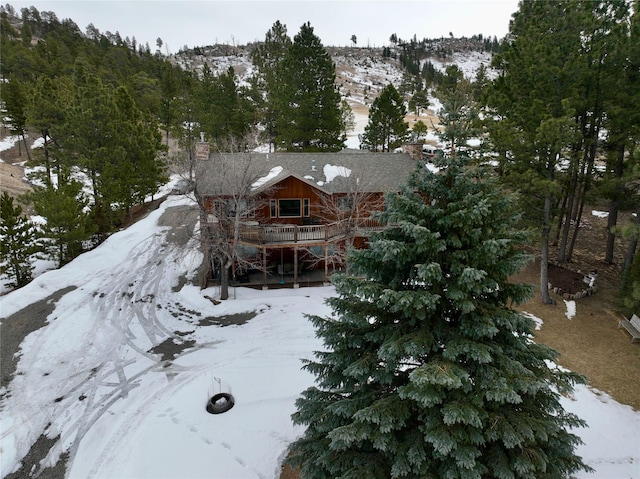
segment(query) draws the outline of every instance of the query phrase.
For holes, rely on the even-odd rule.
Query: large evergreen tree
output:
[[[26,109],[27,125],[38,132],[42,141],[42,157],[36,159],[38,164],[44,167],[44,182],[52,185],[52,177],[59,169],[60,165],[51,153],[51,149],[55,141],[52,136],[53,132],[65,123],[65,110],[70,102],[70,90],[69,82],[66,77],[54,79],[43,77],[33,83],[29,92]]]
[[[31,262],[32,257],[41,250],[39,242],[39,237],[37,227],[23,215],[21,206],[15,205],[13,199],[5,190],[0,197],[0,270],[8,275],[9,281],[6,286],[21,287],[29,283],[32,279],[33,266]]]
[[[338,151],[343,148],[346,140],[344,129],[340,94],[335,83],[335,66],[329,54],[324,48],[319,38],[315,34],[312,26],[307,22],[301,26],[300,31],[294,38],[292,45],[288,48],[283,64],[283,75],[284,115],[278,116],[277,135],[277,144],[284,149],[294,151]]]
[[[291,458],[305,479],[346,478],[560,478],[586,467],[573,451],[580,439],[566,429],[584,425],[582,420],[563,410],[558,398],[583,379],[551,364],[558,353],[531,340],[533,321],[512,308],[530,295],[530,288],[507,280],[528,261],[520,248],[526,235],[515,227],[514,201],[491,180],[489,172],[469,167],[456,160],[450,160],[439,174],[419,166],[403,193],[387,196],[387,208],[380,219],[394,225],[371,240],[369,249],[352,252],[350,262],[356,276],[339,276],[334,281],[338,296],[328,300],[334,312],[331,317],[310,317],[327,349],[315,353],[317,359],[308,361],[304,367],[317,376],[317,385],[306,390],[296,404],[295,423],[308,427],[303,437],[292,445]]]
[[[0,91],[0,98],[2,106],[2,112],[5,117],[5,121],[9,126],[11,133],[18,135],[24,145],[28,160],[31,159],[29,150],[29,146],[26,141],[25,135],[26,131],[26,119],[25,106],[27,102],[23,85],[15,79],[7,79],[3,87]],[[22,150],[19,145],[19,149],[20,155]]]
[[[391,151],[408,139],[409,135],[409,128],[408,124],[404,119],[407,113],[403,98],[391,83],[382,90],[380,94],[373,102],[369,114],[369,120],[362,137],[362,146],[372,151]]]
[[[285,85],[283,81],[285,70],[284,60],[292,42],[288,35],[286,26],[276,21],[270,30],[266,33],[264,42],[256,46],[251,55],[252,61],[257,70],[256,81],[257,88],[264,92],[263,102],[260,102],[262,120],[269,143],[275,145],[278,134],[278,125],[282,125],[286,102]]]
[[[95,227],[87,211],[88,201],[82,191],[83,185],[75,180],[69,180],[64,183],[59,183],[56,188],[51,185],[44,187],[38,187],[30,194],[36,213],[46,218],[46,224],[42,227],[43,237],[47,238],[45,246],[48,256],[61,266],[69,262],[85,251],[85,242],[89,240],[95,231]]]

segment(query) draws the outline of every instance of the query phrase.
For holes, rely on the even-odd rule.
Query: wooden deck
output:
[[[346,237],[350,233],[355,232],[359,235],[368,235],[373,232],[383,230],[384,226],[372,219],[363,219],[356,223],[336,222],[324,225],[294,225],[254,224],[246,223],[240,226],[239,238],[242,243],[253,246],[264,246],[277,247],[313,245],[317,245],[336,242]]]

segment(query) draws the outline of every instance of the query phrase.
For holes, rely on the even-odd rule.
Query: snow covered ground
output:
[[[23,457],[42,434],[59,439],[46,461],[53,464],[63,451],[69,451],[67,478],[277,478],[288,444],[303,432],[290,421],[297,395],[313,383],[313,376],[301,370],[301,360],[322,347],[304,313],[329,314],[325,299],[336,292],[332,287],[269,290],[235,289],[231,299],[215,305],[216,288],[201,290],[189,282],[202,259],[195,238],[188,236],[195,226],[187,198],[172,196],[157,210],[127,230],[116,233],[103,244],[60,269],[44,273],[27,286],[0,298],[3,333],[11,316],[32,303],[50,309],[45,326],[29,334],[22,342],[15,376],[3,393],[1,412],[1,476],[17,470]],[[572,397],[563,400],[564,406],[589,422],[590,428],[577,431],[586,444],[577,451],[597,472],[582,474],[581,478],[640,478],[640,414],[600,392],[580,386]],[[236,405],[224,414],[211,415],[204,409],[212,393],[232,392]],[[47,297],[66,288],[57,301],[47,301]]]

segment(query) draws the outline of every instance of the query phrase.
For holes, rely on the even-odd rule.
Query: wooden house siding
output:
[[[300,216],[289,217],[276,215],[275,217],[271,217],[271,206],[269,201],[260,201],[261,207],[256,213],[256,217],[260,218],[261,222],[270,223],[281,223],[302,225],[304,222],[304,218],[318,218],[322,217],[323,207],[322,195],[326,196],[316,188],[294,177],[288,177],[276,185],[267,198],[261,198],[264,200],[300,200],[301,213]],[[305,199],[309,200],[309,212],[305,215],[303,208]]]

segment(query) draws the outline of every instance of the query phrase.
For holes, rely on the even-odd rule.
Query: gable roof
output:
[[[256,194],[290,177],[296,178],[326,193],[347,193],[353,190],[353,182],[357,180],[359,192],[385,192],[399,191],[406,182],[409,175],[416,167],[416,161],[405,153],[378,153],[355,150],[344,150],[336,153],[251,153],[251,161],[260,164],[258,171],[264,171],[264,175],[254,184],[253,192]],[[222,154],[227,162],[235,157],[240,161],[246,158],[246,153],[216,154],[209,155],[209,160],[197,162],[195,175],[199,194],[207,196],[220,191],[220,185],[215,184],[216,179],[221,177],[219,171]]]

